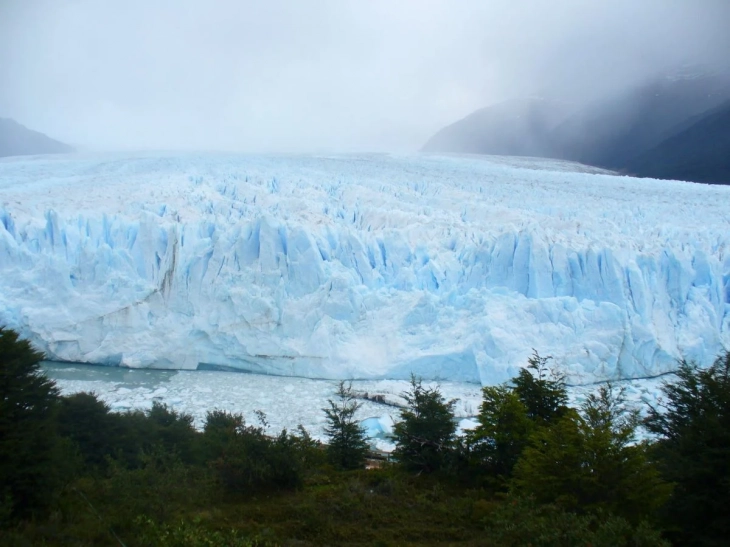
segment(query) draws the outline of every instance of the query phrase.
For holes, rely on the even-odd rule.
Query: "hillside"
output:
[[[629,88],[572,112],[568,103],[553,100],[531,99],[509,101],[479,110],[440,131],[428,141],[422,150],[432,152],[492,154],[523,156],[538,156],[573,161],[602,168],[707,182],[726,176],[718,169],[723,163],[723,136],[728,131],[722,124],[722,115],[680,138],[671,140],[687,131],[706,115],[730,101],[730,73],[687,69],[646,81],[641,85]],[[706,142],[710,148],[701,152],[692,148]],[[682,142],[693,149],[677,155],[683,146]]]
[[[571,104],[539,98],[530,98],[508,101],[478,110],[464,118],[442,129],[431,138],[422,149],[427,152],[444,152],[523,156],[550,156],[549,137],[550,133],[570,112]]]
[[[629,162],[626,166],[626,171],[644,177],[685,180],[700,182],[723,184],[730,184],[730,100],[719,107],[702,116],[687,128],[679,132],[652,149]]]
[[[730,79],[726,75],[705,74],[661,78],[623,92],[606,100],[595,103],[575,114],[559,125],[550,137],[554,147],[550,156],[613,169],[625,168],[632,159],[650,150],[671,136],[685,122],[691,118],[716,107],[730,99]]]
[[[10,156],[67,153],[75,151],[72,147],[68,145],[53,139],[39,132],[31,130],[11,119],[0,118],[0,157]]]

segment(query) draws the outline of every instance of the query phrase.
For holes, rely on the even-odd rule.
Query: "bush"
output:
[[[527,545],[534,547],[668,547],[668,543],[662,540],[661,535],[644,522],[634,525],[619,517],[604,514],[598,515],[577,515],[555,505],[539,505],[529,498],[508,498],[481,519],[485,526],[484,543],[507,547],[521,547]]]
[[[141,516],[136,519],[135,523],[139,532],[139,545],[152,545],[156,547],[218,547],[222,546],[233,547],[261,547],[274,546],[278,544],[265,539],[244,537],[235,530],[222,531],[216,530],[210,530],[201,525],[199,521],[190,522],[183,520],[173,525],[156,523],[146,516]]]
[[[432,472],[443,468],[448,464],[454,448],[456,427],[453,408],[456,400],[445,401],[438,388],[424,388],[421,379],[411,376],[411,391],[403,393],[408,405],[400,414],[401,421],[395,424],[393,436],[397,444],[392,456],[408,469],[422,472]]]
[[[228,493],[240,495],[261,490],[276,490],[296,488],[301,485],[304,472],[307,466],[312,460],[312,451],[316,449],[316,444],[301,428],[299,436],[290,434],[285,430],[273,438],[266,435],[264,428],[246,425],[242,415],[215,411],[208,414],[204,432],[204,441],[209,454],[217,454],[210,464],[215,471],[220,483]]]
[[[198,434],[194,427],[194,420],[191,415],[179,412],[164,404],[155,401],[146,416],[152,425],[152,444],[159,442],[165,451],[178,453],[183,463],[194,463],[200,460],[198,448]]]

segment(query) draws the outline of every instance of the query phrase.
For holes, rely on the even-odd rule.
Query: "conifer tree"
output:
[[[541,424],[546,424],[553,421],[561,416],[567,408],[568,397],[564,376],[548,366],[548,362],[552,357],[542,357],[533,349],[533,354],[528,360],[528,366],[520,370],[518,376],[512,380],[514,386],[514,390],[527,409],[528,418]]]
[[[325,432],[329,439],[327,447],[328,458],[332,464],[343,469],[356,469],[364,466],[368,450],[365,431],[354,416],[362,404],[357,402],[352,388],[352,384],[341,381],[336,392],[336,400],[328,400],[329,408],[324,408],[327,424]]]
[[[506,386],[489,386],[482,389],[483,398],[478,418],[479,425],[467,434],[467,441],[470,451],[470,457],[482,470],[492,475],[506,477],[510,476],[514,466],[529,440],[530,435],[536,426],[528,416],[527,408],[513,390]]]
[[[421,379],[411,375],[411,390],[402,394],[408,405],[400,414],[401,421],[395,424],[393,436],[396,442],[396,448],[393,453],[394,457],[407,468],[421,472],[433,472],[445,467],[454,450],[456,426],[454,418],[454,407],[456,400],[446,401],[438,388],[425,388]]]
[[[665,399],[659,407],[651,408],[645,424],[649,431],[660,437],[655,452],[663,476],[676,485],[667,507],[667,525],[674,530],[673,538],[678,544],[699,545],[726,545],[730,534],[730,352],[726,352],[705,370],[685,361],[680,363],[676,381],[665,383],[662,388]]]

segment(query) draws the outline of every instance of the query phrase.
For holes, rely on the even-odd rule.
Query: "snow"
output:
[[[53,359],[140,368],[245,370],[250,372],[316,378],[406,379],[412,371],[426,378],[492,384],[511,378],[535,349],[568,371],[572,383],[657,375],[675,368],[677,357],[708,364],[730,345],[730,188],[624,177],[564,162],[520,158],[365,155],[353,156],[270,156],[139,154],[14,158],[0,160],[0,323],[19,330]]]

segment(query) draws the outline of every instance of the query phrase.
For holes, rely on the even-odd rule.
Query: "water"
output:
[[[42,362],[44,373],[56,382],[62,393],[93,392],[114,411],[145,410],[151,408],[154,401],[166,404],[178,411],[192,415],[197,428],[203,427],[207,411],[218,409],[243,414],[248,423],[259,424],[255,411],[262,411],[266,416],[269,432],[275,434],[283,429],[292,430],[301,425],[315,438],[324,439],[325,416],[323,410],[334,396],[338,381],[218,371],[136,369],[52,362]],[[368,432],[374,447],[386,451],[392,450],[393,445],[389,438],[394,421],[398,420],[399,408],[406,403],[401,394],[409,388],[409,383],[401,380],[352,381],[353,388],[362,398],[361,407],[356,415]],[[473,427],[481,400],[481,385],[442,381],[438,386],[446,399],[456,399],[455,412],[461,430]],[[647,403],[657,404],[661,384],[668,377],[620,382],[630,403],[644,409]],[[569,387],[570,404],[578,406],[597,386]],[[364,399],[365,395],[382,397],[382,403]]]
[[[46,374],[57,383],[62,393],[93,392],[115,411],[148,410],[155,400],[193,416],[196,427],[202,427],[207,412],[214,408],[243,414],[248,423],[258,423],[255,411],[262,411],[266,416],[270,433],[277,433],[283,429],[292,430],[301,425],[315,438],[324,439],[325,416],[323,410],[334,395],[338,383],[334,381],[233,372],[139,369],[50,362],[43,362],[42,367]],[[408,382],[399,380],[370,380],[366,381],[353,381],[353,388],[363,397],[381,396],[384,403],[361,399],[362,405],[355,417],[367,428],[375,447],[385,450],[391,449],[392,445],[387,438],[399,413],[397,406],[406,403],[400,395],[409,388]],[[463,427],[471,425],[469,418],[476,414],[481,400],[481,385],[443,381],[439,386],[446,399],[458,398],[455,411]]]

